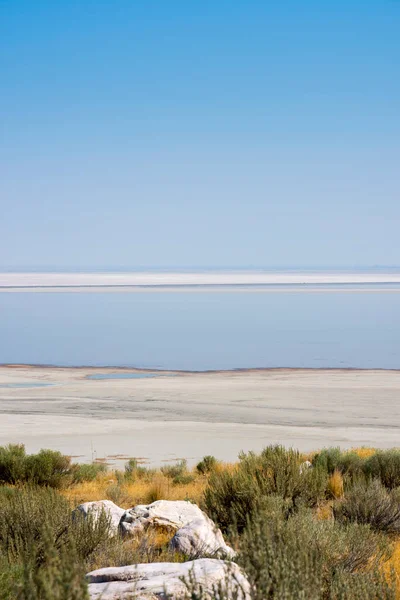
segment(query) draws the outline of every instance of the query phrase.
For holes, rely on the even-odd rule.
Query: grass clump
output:
[[[338,470],[334,470],[334,471],[330,476],[328,480],[327,487],[327,492],[332,498],[337,499],[342,497],[344,493],[344,483],[342,474]]]

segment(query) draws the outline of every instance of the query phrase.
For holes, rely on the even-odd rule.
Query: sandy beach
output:
[[[159,371],[156,377],[94,380],[87,377],[114,374],[142,374],[147,372],[133,369],[95,368],[65,368],[16,365],[0,367],[0,445],[23,442],[30,453],[46,446],[75,456],[78,461],[105,459],[112,465],[132,456],[142,457],[153,465],[183,457],[193,463],[207,453],[224,460],[233,461],[241,450],[259,450],[269,443],[280,443],[306,451],[330,445],[391,447],[399,444],[400,412],[398,401],[400,390],[400,371],[359,370],[277,369],[209,372],[202,373]]]

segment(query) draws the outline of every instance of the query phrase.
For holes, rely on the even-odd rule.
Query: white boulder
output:
[[[184,563],[151,563],[120,567],[113,567],[100,569],[87,574],[89,596],[91,600],[151,600],[165,600],[171,598],[178,600],[187,597],[188,584],[193,581],[196,590],[202,589],[205,599],[213,600],[216,596],[215,590],[221,586],[226,590],[226,597],[239,600],[250,600],[250,586],[245,576],[237,564],[215,559],[201,559]]]
[[[120,530],[123,535],[133,536],[141,533],[150,527],[159,528],[169,531],[174,535],[171,541],[172,548],[185,554],[189,557],[196,558],[203,556],[214,556],[220,558],[234,558],[235,552],[225,542],[220,531],[213,522],[198,506],[187,501],[170,501],[160,500],[148,505],[139,505],[125,512],[121,518],[120,525]]]
[[[119,507],[110,500],[103,500],[99,501],[87,502],[78,506],[76,509],[86,517],[91,514],[96,521],[99,517],[103,510],[110,519],[110,529],[112,534],[116,534],[118,531],[120,521],[122,516],[125,512],[125,510]]]
[[[202,518],[204,514],[198,506],[187,501],[172,501],[160,500],[148,505],[139,505],[124,512],[120,521],[120,529],[122,534],[127,535],[134,535],[143,531],[149,527],[153,527],[165,529],[174,532],[195,519]]]
[[[310,469],[314,468],[312,464],[308,459],[300,464],[299,471],[300,469],[300,474],[302,474]]]
[[[176,550],[193,558],[210,555],[220,558],[227,558],[232,559],[235,555],[234,550],[225,543],[221,532],[212,521],[203,512],[203,516],[188,523],[178,530],[171,541],[171,547]]]

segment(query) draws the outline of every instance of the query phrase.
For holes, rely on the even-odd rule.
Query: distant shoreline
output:
[[[400,372],[400,369],[392,369],[380,367],[370,367],[366,368],[356,367],[289,367],[285,366],[279,367],[258,367],[223,369],[192,370],[176,369],[164,369],[157,367],[152,368],[148,367],[145,368],[132,366],[118,366],[108,365],[104,366],[82,365],[65,365],[34,363],[0,363],[0,369],[35,369],[42,370],[55,369],[73,371],[71,370],[110,371],[117,371],[139,373],[157,373],[190,375],[191,374],[199,375],[216,374],[237,374],[250,373],[248,374],[283,372],[294,373],[305,372],[307,373],[316,372],[320,373],[324,371],[341,373],[346,372]]]
[[[292,285],[288,284],[277,285],[271,284],[262,286],[255,284],[215,285],[217,284],[203,285],[117,285],[91,285],[69,286],[65,285],[59,286],[0,286],[0,293],[303,293],[396,293],[400,293],[400,284],[386,283],[379,283],[374,287],[363,287],[367,284],[359,284],[361,287],[354,287],[354,283],[340,284],[342,287],[332,284],[321,284],[317,285],[303,284]],[[398,287],[388,287],[392,285],[398,285]]]

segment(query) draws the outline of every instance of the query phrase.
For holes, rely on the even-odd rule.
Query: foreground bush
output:
[[[3,596],[4,600],[40,600],[89,600],[89,596],[85,576],[85,570],[79,560],[72,536],[59,550],[56,546],[50,529],[44,526],[41,532],[41,539],[42,543],[40,553],[37,546],[33,544],[21,555],[23,562],[19,578],[11,581],[7,591],[7,596]]]
[[[68,502],[53,489],[39,487],[9,488],[2,486],[0,492],[0,590],[7,590],[1,598],[19,598],[28,600],[82,600],[86,597],[82,577],[85,563],[89,558],[110,536],[110,520],[103,512],[98,519],[86,518],[79,514],[74,515]]]
[[[382,560],[387,557],[388,545],[383,537],[372,532],[368,526],[355,525],[343,527],[333,522],[316,521],[308,509],[286,519],[282,517],[282,508],[276,504],[251,517],[239,541],[239,562],[250,580],[253,600],[279,600],[294,599],[315,600],[336,599],[360,600],[395,599],[394,585],[384,579],[379,570]]]
[[[280,446],[269,446],[259,455],[252,453],[241,455],[237,469],[232,472],[226,471],[212,474],[204,496],[204,507],[225,533],[233,525],[241,532],[247,524],[248,518],[260,508],[265,498],[272,495],[281,497],[294,510],[301,506],[314,506],[324,497],[327,484],[327,474],[324,470],[317,468],[301,471],[300,467],[302,460],[299,453],[291,449],[287,450]]]

